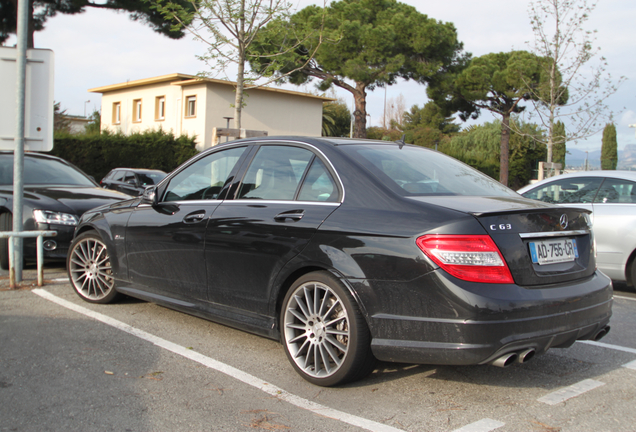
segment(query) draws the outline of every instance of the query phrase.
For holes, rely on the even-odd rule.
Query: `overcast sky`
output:
[[[130,20],[127,14],[89,8],[86,13],[79,15],[58,15],[48,20],[45,31],[35,33],[35,47],[53,49],[55,57],[55,99],[69,114],[80,115],[100,108],[101,98],[99,94],[87,92],[91,88],[172,73],[197,74],[207,67],[194,56],[205,52],[205,47],[188,36],[178,41],[171,40],[154,32],[147,26]],[[438,20],[454,23],[466,51],[478,56],[489,53],[529,48],[526,42],[533,39],[527,11],[529,2],[525,0],[448,0],[442,1],[404,0],[423,13]],[[596,46],[600,47],[609,64],[608,70],[615,80],[624,75],[627,80],[609,101],[610,109],[616,114],[619,150],[627,144],[636,144],[635,129],[629,129],[628,124],[636,124],[636,34],[634,22],[636,15],[636,2],[632,0],[599,0],[598,5],[585,27],[590,30],[598,30]],[[414,104],[423,105],[426,101],[425,87],[414,83],[402,81],[386,90],[388,100],[403,95],[408,109]],[[384,89],[378,89],[368,95],[367,105],[371,126],[381,124],[384,104]],[[581,150],[598,150],[601,145],[601,133],[572,147]],[[301,8],[316,2],[309,0],[293,0],[294,4]],[[353,98],[346,92],[338,91],[350,106]],[[311,84],[306,88],[291,86],[286,88],[302,91],[314,90]],[[478,123],[494,118],[484,112]]]

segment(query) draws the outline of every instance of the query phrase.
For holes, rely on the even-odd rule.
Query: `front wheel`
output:
[[[100,236],[93,232],[85,232],[74,239],[70,249],[67,261],[67,268],[70,280],[77,294],[84,300],[91,303],[110,303],[116,300],[120,295],[116,290],[112,271],[110,255]]]
[[[313,272],[302,277],[295,282],[284,299],[280,319],[282,342],[289,360],[297,372],[306,380],[319,386],[333,386],[361,379],[374,370],[375,361],[370,348],[370,333],[366,323],[353,298],[341,282],[327,272]]]

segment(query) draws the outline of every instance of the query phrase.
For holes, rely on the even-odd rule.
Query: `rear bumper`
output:
[[[373,290],[390,290],[394,300],[371,311],[367,310],[372,337],[372,351],[377,358],[384,361],[430,364],[467,365],[488,363],[504,354],[533,348],[538,355],[544,353],[550,348],[571,346],[576,340],[591,339],[608,324],[611,316],[612,290],[611,280],[598,271],[590,278],[572,283],[529,289],[513,285],[493,285],[487,286],[459,281],[438,270],[415,281],[403,284],[387,283],[373,284]],[[365,290],[360,297],[364,301]],[[377,298],[388,298],[380,294]],[[403,306],[399,306],[400,298]]]

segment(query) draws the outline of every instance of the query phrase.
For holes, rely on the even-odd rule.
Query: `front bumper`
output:
[[[409,363],[459,365],[485,364],[507,353],[533,348],[539,355],[551,348],[571,346],[576,340],[591,339],[607,325],[611,316],[612,290],[611,280],[598,271],[590,278],[573,282],[529,289],[514,285],[487,285],[463,282],[439,270],[410,282],[359,282],[354,288],[366,310],[372,337],[372,351],[379,360]],[[376,299],[389,299],[380,304]]]
[[[53,250],[44,249],[44,260],[49,262],[54,261],[65,261],[67,257],[69,248],[72,241],[74,232],[76,227],[74,226],[53,225],[45,224],[38,224],[32,229],[41,230],[53,230],[57,232],[57,236],[44,238],[45,241],[50,240],[54,241],[56,245]],[[23,255],[26,261],[35,261],[37,257],[37,240],[34,238],[25,238],[23,241]]]

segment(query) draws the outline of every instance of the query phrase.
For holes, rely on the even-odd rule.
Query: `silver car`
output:
[[[551,203],[557,203],[565,206],[591,209],[598,256],[597,263],[599,269],[615,281],[624,281],[631,285],[636,284],[636,171],[586,171],[555,176],[521,188],[518,192],[525,197]]]

